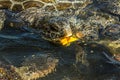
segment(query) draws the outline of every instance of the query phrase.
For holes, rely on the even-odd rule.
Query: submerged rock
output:
[[[90,80],[100,80],[108,79],[112,79],[113,77],[118,80],[120,77],[120,70],[119,65],[120,67],[120,62],[114,58],[112,54],[107,47],[104,46],[100,44],[94,43],[88,43],[88,44],[84,46],[84,48],[86,53],[85,57],[86,56],[85,60],[86,58],[88,64],[87,66],[88,70],[88,75],[85,75],[89,78],[88,79],[90,78]],[[93,76],[92,79],[91,78],[91,76]]]
[[[22,79],[19,74],[15,71],[15,68],[11,65],[7,65],[1,62],[0,63],[0,79],[3,80],[22,80]]]
[[[41,54],[39,55],[34,55],[28,58],[26,58],[26,60],[22,63],[22,67],[16,68],[16,72],[20,74],[21,78],[24,80],[31,80],[39,78],[44,77],[50,73],[54,72],[57,65],[58,61],[57,59],[53,58],[49,55],[45,54]]]
[[[120,55],[119,57],[120,51],[120,39],[112,41],[108,40],[104,41],[106,40],[102,41],[99,42],[99,43],[107,47],[109,50],[113,55],[113,57],[119,61],[120,61]]]

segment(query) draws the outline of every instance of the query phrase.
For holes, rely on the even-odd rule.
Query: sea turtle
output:
[[[0,14],[2,15],[0,19],[0,25],[1,23],[0,29],[4,28],[4,26],[16,27],[18,28],[26,26],[29,27],[28,25],[33,26],[37,29],[37,26],[34,26],[34,22],[36,19],[38,23],[42,20],[45,19],[43,22],[45,22],[45,25],[42,25],[45,27],[42,27],[42,32],[44,39],[55,42],[59,39],[65,36],[66,37],[70,36],[72,35],[71,30],[69,25],[69,21],[66,19],[68,18],[56,16],[56,11],[55,14],[56,17],[52,17],[51,15],[46,17],[45,16],[45,12],[46,14],[47,15],[53,11],[64,10],[68,8],[73,8],[83,5],[83,7],[87,6],[85,5],[90,3],[89,2],[85,0],[85,1],[83,0],[82,2],[80,1],[68,1],[50,0],[0,0],[0,9],[1,7]],[[20,76],[21,77],[17,80],[30,80],[35,79],[46,76],[49,73],[53,72],[55,68],[57,63],[55,59],[45,55],[44,53],[43,55],[30,57],[24,61],[23,65],[20,68],[13,66],[13,70],[14,69],[16,70],[12,72],[14,72]],[[10,74],[10,76],[2,76],[2,78],[2,79],[11,77],[12,78],[9,78],[14,80],[14,76],[13,78]],[[30,32],[31,31],[35,32],[40,33],[39,29],[39,27],[37,31],[33,29],[30,28]],[[2,71],[7,69],[4,67],[0,66],[2,69]],[[5,73],[1,73],[1,75],[3,75],[3,74],[8,75],[6,71]],[[27,10],[27,13],[24,13],[25,11],[22,10]],[[37,13],[39,16],[39,18],[37,18]],[[49,35],[49,30],[52,33],[50,34]],[[11,73],[10,69],[7,71]],[[24,19],[23,21],[24,17],[26,14],[25,20]],[[36,61],[41,61],[41,65],[39,62]],[[47,13],[46,11],[52,11]],[[41,20],[40,19],[39,21],[40,16],[41,14]],[[49,24],[46,24],[46,22],[49,22]],[[30,18],[30,14],[33,14],[31,16]],[[52,26],[49,28],[50,24]],[[74,38],[69,38],[72,39],[74,40]],[[29,14],[28,16],[27,18],[27,14]],[[30,20],[28,19],[29,17],[30,19]],[[25,23],[28,22],[28,24]],[[61,31],[60,32],[60,33],[57,32]],[[30,9],[30,13],[29,12]],[[43,14],[43,18],[42,16]],[[46,18],[48,17],[48,19]],[[69,42],[71,42],[70,40]],[[33,61],[33,65],[32,63]],[[36,12],[37,11],[39,12]],[[51,19],[50,17],[51,16]],[[64,26],[61,26],[62,25]],[[64,40],[63,41],[64,43]]]
[[[79,1],[75,0],[76,1],[69,0],[65,1],[61,0],[23,0],[17,1],[19,0],[7,0],[5,1],[1,0],[1,12],[0,12],[3,16],[4,15],[1,19],[1,23],[2,25],[4,21],[5,23],[5,27],[6,25],[14,28],[26,30],[34,34],[39,34],[42,38],[51,42],[57,43],[61,43],[63,45],[68,45],[72,42],[78,40],[89,41],[93,41],[91,40],[98,41],[102,39],[103,39],[103,36],[115,35],[115,39],[119,39],[119,30],[117,30],[119,27],[114,27],[116,28],[115,31],[118,31],[118,32],[111,31],[109,32],[109,26],[110,28],[110,29],[114,29],[115,28],[110,26],[108,25],[111,25],[118,24],[117,26],[119,26],[119,25],[119,21],[118,16],[107,13],[101,11],[101,7],[96,7],[95,3],[97,2],[95,0],[88,0],[90,1],[83,0]],[[31,57],[26,60],[26,63],[23,63],[23,67],[19,68],[16,69],[16,73],[17,71],[22,77],[22,74],[18,72],[22,71],[26,74],[26,72],[34,72],[30,70],[24,72],[25,68],[26,70],[26,65],[33,69],[35,69],[32,67],[36,67],[39,65],[34,64],[34,66],[31,66],[31,64],[26,64],[32,59],[34,63],[34,59],[36,60],[37,58],[31,58]],[[42,77],[44,77],[37,74],[39,76],[34,76],[34,78]],[[35,72],[39,73],[36,69]],[[32,73],[28,74],[28,75],[32,75]],[[118,34],[118,36],[117,36],[114,34]],[[26,75],[25,75],[25,77],[29,77]],[[3,8],[6,8],[4,11]],[[45,71],[49,69],[47,67],[47,69]],[[51,65],[54,67],[56,66]],[[43,58],[46,59],[46,58],[47,57]],[[41,71],[40,74],[42,74]],[[5,10],[8,9],[10,10]],[[3,22],[2,20],[3,18]]]
[[[39,24],[40,22],[39,21],[41,21],[40,19],[42,19],[45,18],[46,19],[46,21],[44,21],[45,22],[48,21],[49,19],[47,20],[47,17],[50,18],[49,24],[46,24],[46,25],[42,25],[47,27],[44,27],[44,29],[43,29],[44,30],[44,29],[48,29],[48,32],[45,30],[46,32],[42,31],[45,36],[43,37],[46,38],[47,40],[54,41],[55,42],[56,41],[56,37],[58,38],[58,37],[63,37],[63,36],[66,37],[72,35],[71,29],[70,30],[69,21],[67,21],[67,18],[63,16],[62,18],[60,17],[57,19],[57,17],[56,18],[50,18],[50,15],[52,17],[52,16],[56,16],[58,14],[59,15],[62,14],[63,15],[65,12],[67,12],[66,14],[66,16],[70,14],[72,15],[73,14],[74,14],[73,11],[71,12],[71,10],[70,11],[68,10],[67,11],[62,11],[68,9],[68,8],[73,8],[74,9],[78,8],[78,7],[82,9],[83,8],[85,7],[92,2],[91,0],[87,1],[85,0],[80,1],[78,0],[78,1],[74,1],[75,0],[71,1],[71,0],[65,0],[64,2],[63,0],[21,0],[19,1],[19,0],[2,0],[0,1],[0,7],[1,9],[8,9],[8,10],[11,10],[15,12],[17,11],[18,12],[18,14],[14,14],[13,13],[12,14],[8,12],[5,12],[5,14],[7,14],[8,16],[6,16],[7,19],[6,19],[8,21],[6,23],[9,24],[10,26],[15,26],[16,25],[17,27],[21,25],[23,26],[25,26],[24,22],[23,21],[25,21],[25,23],[28,22],[30,26],[34,26],[35,28],[43,23]],[[54,28],[51,26],[51,28],[48,27],[47,25],[49,25],[49,24],[53,25],[52,24],[56,26]],[[58,29],[60,31],[60,33],[62,33],[62,34],[58,34],[58,33],[56,33],[57,31],[54,30]],[[59,28],[62,23],[62,28]],[[57,11],[61,11],[60,13],[58,12]],[[50,31],[50,34],[47,33]],[[56,25],[56,23],[60,23]],[[64,20],[63,22],[60,21]],[[45,18],[45,16],[48,16]],[[56,21],[56,23],[53,22]],[[82,34],[79,34],[83,36]],[[25,10],[24,12],[23,10]],[[67,11],[69,11],[69,12],[67,12]],[[69,12],[71,12],[71,13],[69,13]],[[55,15],[53,15],[54,13]],[[66,27],[66,25],[68,26]],[[54,35],[53,37],[52,35]],[[26,11],[26,10],[28,10]],[[52,12],[54,12],[52,13]],[[25,14],[23,15],[23,14]],[[30,16],[30,15],[32,15]],[[18,17],[20,17],[18,18]],[[42,18],[42,17],[44,17]],[[10,18],[12,18],[10,19]],[[21,20],[21,19],[23,19]],[[43,20],[42,21],[43,22]],[[66,21],[64,22],[64,21]],[[36,22],[34,23],[34,22]],[[54,29],[52,30],[52,29]],[[20,11],[21,11],[21,12]],[[56,12],[55,11],[56,11]],[[20,13],[19,12],[20,12]],[[59,13],[59,14],[58,13]],[[67,13],[68,13],[68,14]],[[39,16],[39,17],[38,17]],[[60,18],[60,19],[59,19]],[[24,20],[25,19],[25,20]],[[12,20],[12,21],[11,20]],[[37,20],[37,21],[36,21]],[[19,23],[20,22],[20,23]],[[67,22],[67,23],[66,23]],[[22,24],[23,24],[23,25]],[[43,28],[43,27],[42,27]],[[42,30],[42,29],[41,29]],[[49,30],[50,29],[50,30]],[[55,38],[54,37],[55,37]],[[55,41],[54,40],[55,40]]]
[[[94,2],[98,8],[99,7],[103,12],[111,13],[109,14],[119,16],[120,14],[120,0],[105,0],[107,1],[101,0],[94,0]],[[110,5],[110,6],[109,7],[109,5]]]
[[[110,13],[102,11],[102,9],[100,6],[102,6],[102,3],[111,3],[108,1],[104,1],[102,0],[98,1],[90,0],[88,1],[84,0],[80,1],[72,0],[74,1],[69,0],[65,1],[59,0],[20,0],[22,1],[14,0],[7,0],[5,1],[1,0],[1,9],[5,8],[11,10],[16,10],[19,12],[17,13],[16,13],[4,10],[2,11],[1,12],[2,15],[6,15],[6,16],[3,20],[3,21],[1,19],[1,29],[2,27],[4,22],[10,26],[18,27],[22,26],[32,27],[32,31],[31,28],[29,30],[34,33],[39,33],[45,39],[54,42],[63,42],[68,41],[68,43],[82,38],[85,37],[86,39],[90,39],[91,38],[95,40],[99,39],[100,35],[99,35],[100,33],[103,37],[104,31],[100,31],[100,30],[107,29],[106,26],[112,24],[118,24],[119,26],[119,17],[118,15],[114,15]],[[114,2],[114,3],[118,4],[118,5],[114,5],[118,7],[119,7],[119,5],[119,2],[115,1]],[[111,6],[113,4],[113,1],[111,4],[106,4],[109,6]],[[70,37],[71,35],[73,40],[72,41]],[[97,5],[95,4],[99,4],[99,6],[95,6]],[[119,33],[119,29],[117,33],[118,35]],[[95,26],[93,27],[91,29],[91,26]],[[111,7],[110,10],[112,10]],[[103,22],[106,21],[106,23]],[[20,10],[21,12],[18,11]],[[29,4],[30,2],[30,6]]]
[[[101,6],[104,1],[96,1],[92,0],[86,1],[87,0],[77,1],[63,1],[59,0],[51,1],[41,1],[39,0],[38,2],[42,2],[44,3],[44,6],[41,7],[35,6],[40,4],[36,4],[34,2],[36,2],[38,1],[32,1],[35,5],[32,5],[26,8],[23,8],[24,10],[20,12],[13,14],[12,12],[11,14],[6,12],[6,14],[10,14],[7,16],[12,16],[7,18],[9,18],[15,19],[12,21],[6,21],[10,23],[10,26],[17,26],[17,27],[22,26],[27,26],[32,27],[32,28],[31,32],[41,34],[43,38],[52,42],[65,42],[67,41],[69,42],[80,39],[84,37],[88,40],[91,39],[97,40],[100,36],[101,33],[102,37],[104,35],[104,31],[99,31],[102,30],[106,30],[108,25],[114,24],[118,24],[119,26],[119,17],[116,15],[112,15],[109,13],[105,12],[101,10],[101,7],[95,5],[95,3],[100,5]],[[29,3],[29,0],[27,2],[23,1],[18,2],[17,4],[21,4],[22,7],[25,7],[25,3]],[[71,35],[73,40],[72,41],[70,37]],[[63,5],[65,6],[59,6],[59,4]],[[54,10],[52,7],[52,10],[50,6],[54,7]],[[16,2],[12,1],[12,4]],[[109,1],[106,1],[106,3],[109,3]],[[15,6],[12,6],[12,10],[14,7]],[[111,4],[107,4],[110,6],[111,6]],[[115,5],[118,7],[119,5]],[[32,29],[34,28],[35,30]],[[69,7],[68,5],[69,3]],[[118,32],[117,34],[119,34]],[[62,43],[64,44],[66,43]],[[115,2],[117,3],[116,1]],[[82,6],[79,6],[80,5]],[[111,11],[111,8],[110,9]],[[16,24],[17,22],[17,25]]]
[[[28,8],[32,7],[43,8],[46,10],[46,9],[49,10],[61,10],[66,9],[72,7],[74,8],[79,7],[84,7],[88,4],[91,3],[91,0],[85,1],[87,0],[80,0],[82,1],[76,0],[78,1],[74,0],[64,0],[66,1],[60,0],[0,0],[0,8],[3,9],[4,8],[5,9],[9,9],[15,11],[21,11]]]

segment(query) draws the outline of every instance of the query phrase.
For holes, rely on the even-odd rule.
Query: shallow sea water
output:
[[[111,52],[112,48],[111,50],[106,47],[106,45],[108,44],[102,45],[108,41],[104,41],[104,43],[100,44],[98,43],[101,43],[96,41],[88,42],[82,42],[79,40],[75,42],[71,43],[71,45],[69,46],[62,46],[58,44],[55,44],[46,40],[42,39],[39,34],[33,33],[26,30],[22,30],[17,28],[14,28],[14,26],[10,27],[6,26],[7,25],[12,21],[14,23],[18,22],[17,19],[10,20],[9,17],[11,18],[12,14],[12,10],[8,16],[8,24],[6,24],[5,24],[4,28],[0,30],[0,69],[4,66],[1,66],[1,62],[5,64],[6,65],[11,65],[17,68],[23,67],[23,65],[24,61],[30,57],[32,57],[40,55],[46,55],[46,54],[53,57],[58,60],[57,66],[55,67],[54,71],[48,74],[41,78],[35,79],[38,80],[120,80],[120,61],[114,59],[113,55]],[[110,36],[115,35],[115,38],[120,39],[119,30],[120,30],[119,25],[120,18],[119,9],[119,3],[116,1],[118,0],[113,0],[114,1],[118,4],[116,4],[110,0],[110,5],[107,4],[107,1],[109,2],[109,0],[106,0],[106,2],[104,2],[104,0],[100,0],[99,4],[99,0],[88,0],[89,4],[89,1],[93,1],[93,3],[86,5],[87,3],[86,0],[80,0],[86,3],[82,5],[86,8],[82,9],[79,16],[78,14],[75,20],[76,20],[78,16],[82,22],[80,22],[80,25],[86,28],[81,29],[85,31],[82,31],[88,33],[91,31],[91,35],[93,35],[89,37],[96,37],[94,38],[101,36],[108,39],[110,42],[109,38],[113,38]],[[97,28],[100,23],[100,27],[102,26],[100,34],[96,32],[99,29],[91,30],[91,27],[97,26]],[[109,31],[109,27],[110,26],[111,26],[111,32],[106,32]],[[69,1],[81,1],[79,0],[66,0]],[[92,26],[91,22],[95,22],[94,26],[93,24]],[[120,51],[120,50],[119,50],[115,52],[117,52],[119,55]],[[108,26],[108,30],[105,30],[106,27],[107,26]],[[1,74],[0,75],[0,80],[4,80],[2,79],[1,78]],[[115,25],[116,29],[112,26],[113,25]],[[102,29],[106,31],[103,31],[103,35],[102,33]],[[43,62],[39,60],[38,60],[37,62]],[[116,5],[111,5],[111,4],[115,4]],[[112,24],[112,25],[107,25],[110,24],[108,23]],[[33,62],[30,63],[34,64]],[[60,0],[63,1],[65,0]],[[117,6],[118,6],[118,7],[114,7]],[[6,22],[7,23],[7,19]]]
[[[31,33],[24,31],[24,32],[14,29],[10,28],[12,29],[5,29],[1,31],[0,32],[0,61],[2,61],[7,64],[10,64],[16,67],[20,67],[25,58],[29,56],[41,54],[51,54],[59,60],[58,66],[57,66],[55,71],[49,74],[45,77],[38,79],[39,80],[119,80],[120,78],[120,62],[116,62],[116,63],[105,56],[104,53],[108,53],[109,57],[110,56],[112,55],[109,55],[109,51],[106,50],[103,46],[96,44],[94,45],[97,45],[97,49],[96,47],[95,49],[90,46],[91,44],[90,45],[86,47],[74,44],[74,43],[72,44],[68,47],[61,47],[63,46],[53,44],[40,38],[39,35]],[[79,57],[80,61],[76,62],[76,55],[80,53],[78,52],[82,52],[81,47],[86,50],[86,53],[83,55]],[[88,53],[92,50],[90,49],[94,50],[94,51],[95,54]]]

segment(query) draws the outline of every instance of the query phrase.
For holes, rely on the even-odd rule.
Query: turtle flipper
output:
[[[0,31],[4,26],[4,21],[6,20],[5,11],[6,10],[0,10]]]

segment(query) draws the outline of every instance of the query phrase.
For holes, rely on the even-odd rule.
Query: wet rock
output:
[[[15,69],[16,68],[11,65],[8,65],[1,62],[0,63],[0,79],[3,80],[22,80],[20,76],[18,76],[20,75],[16,73]]]
[[[20,75],[23,80],[31,80],[39,78],[44,77],[49,74],[49,73],[54,72],[55,69],[57,65],[58,61],[58,59],[52,58],[52,56],[45,54],[40,54],[38,55],[33,55],[25,59],[26,60],[22,63],[22,67],[16,68],[15,71]]]
[[[108,40],[100,41],[99,43],[107,47],[111,53],[112,53],[114,58],[119,61],[120,61],[120,39],[116,40],[112,40],[114,41]]]
[[[84,47],[86,54],[86,59],[88,62],[88,64],[87,68],[89,72],[87,76],[86,74],[86,79],[88,76],[88,79],[93,80],[101,80],[108,79],[112,79],[113,77],[118,80],[120,75],[120,70],[119,65],[120,67],[120,62],[115,59],[114,60],[112,53],[108,50],[110,49],[108,49],[104,46],[99,44],[93,43],[88,43],[88,44],[84,46]],[[91,77],[92,75],[92,79]]]
[[[85,48],[86,48],[86,53],[87,53],[86,57],[87,55],[86,59],[88,60],[89,66],[90,67],[94,67],[93,70],[94,72],[98,72],[98,74],[101,73],[99,74],[110,73],[117,73],[116,71],[118,70],[118,74],[119,72],[120,74],[119,70],[120,62],[114,59],[112,53],[108,50],[110,49],[106,49],[108,48],[104,46],[99,44],[93,43],[88,43]],[[105,69],[107,70],[104,70]]]

